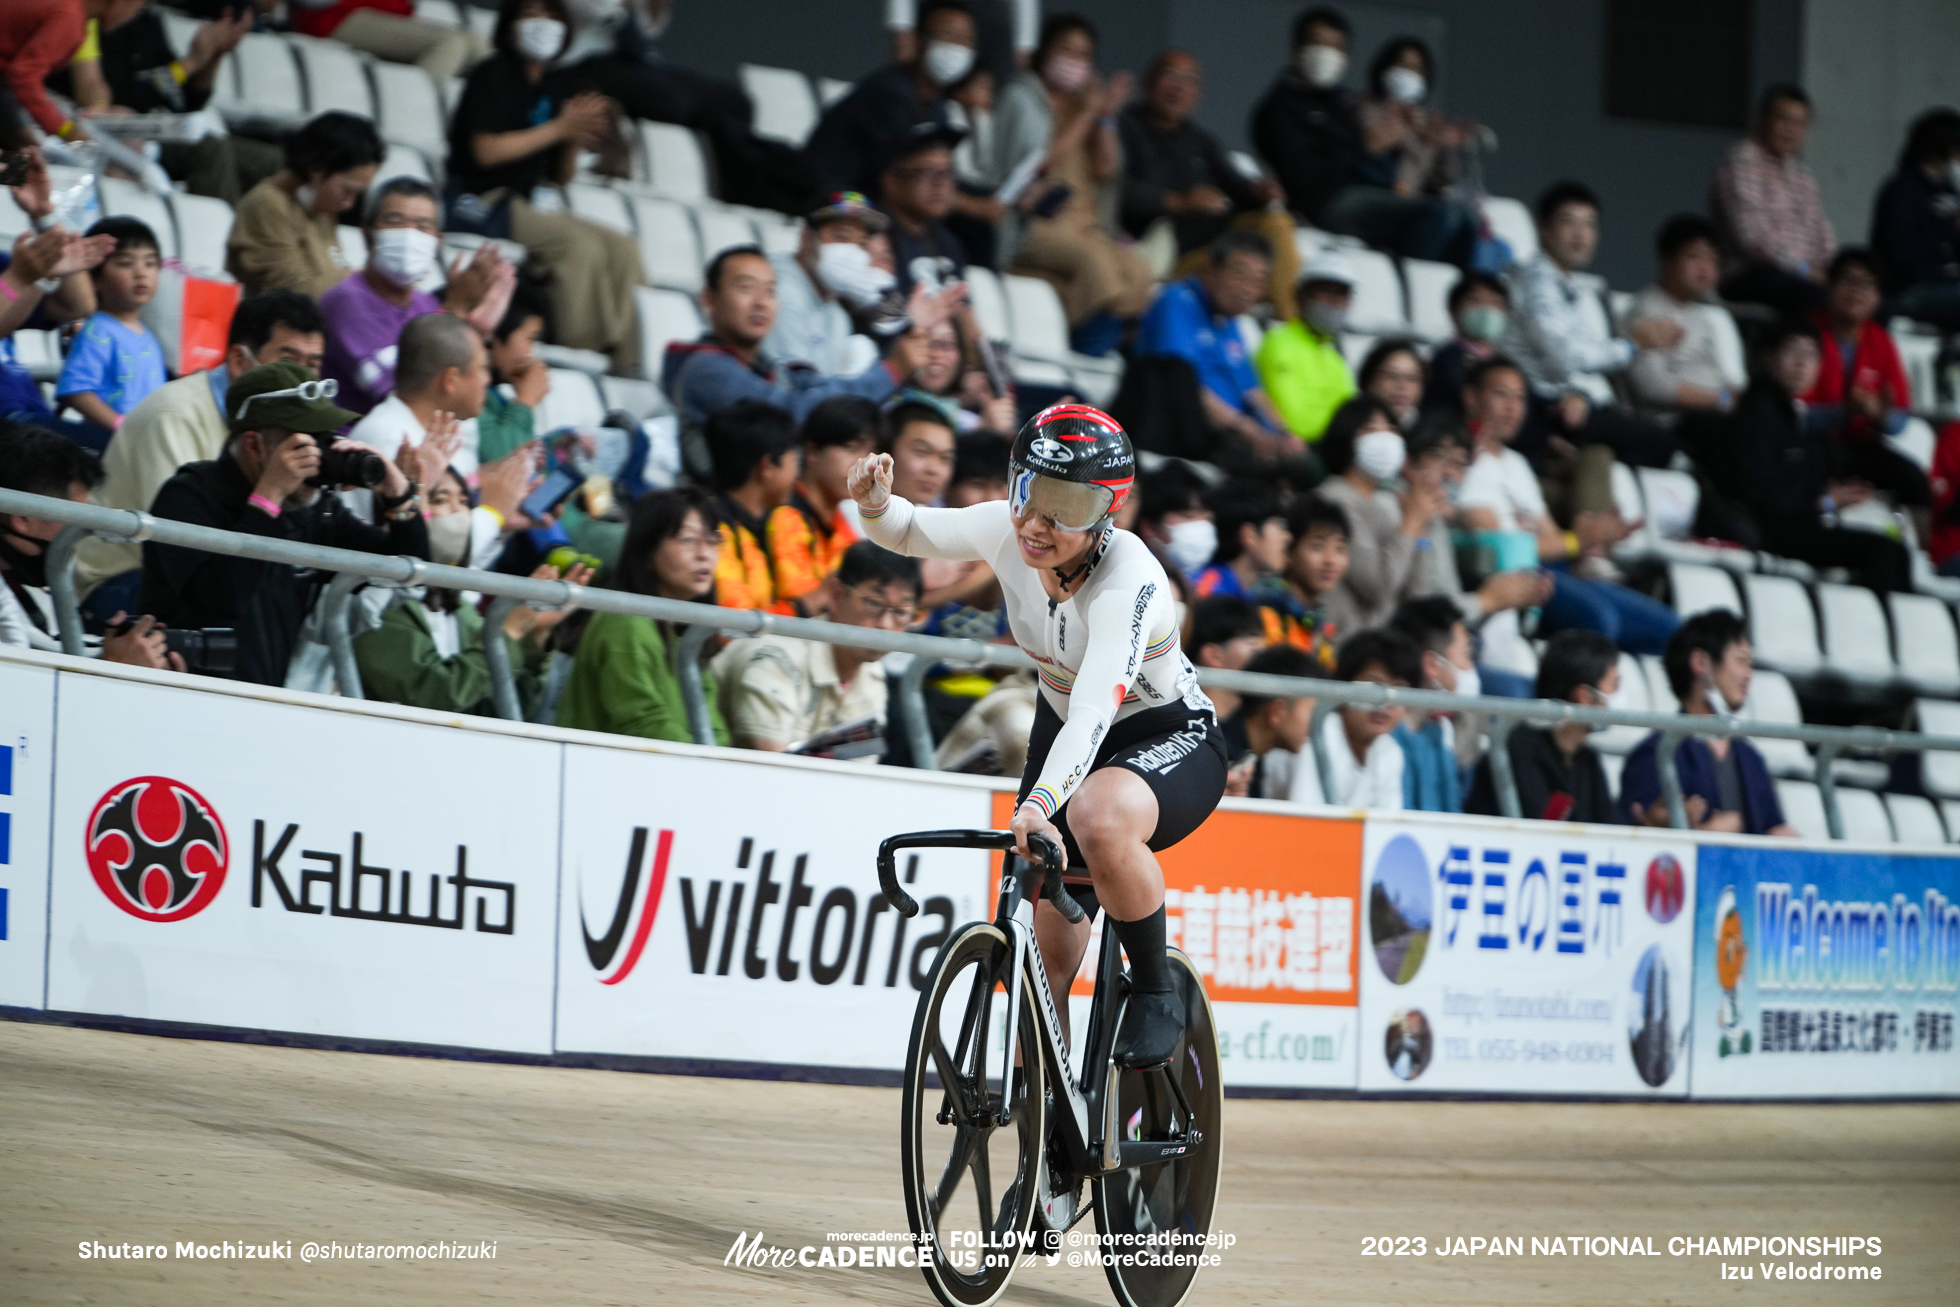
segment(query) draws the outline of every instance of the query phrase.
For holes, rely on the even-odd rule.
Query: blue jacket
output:
[[[661,385],[685,427],[698,427],[710,417],[742,400],[758,400],[787,409],[799,423],[823,400],[840,395],[857,395],[880,403],[898,387],[891,370],[882,360],[854,377],[829,377],[806,366],[779,366],[763,357],[752,368],[729,348],[709,335],[698,341],[670,343],[663,362]]]
[[[1440,721],[1432,716],[1419,732],[1412,732],[1405,723],[1397,725],[1391,735],[1402,747],[1404,758],[1404,806],[1406,810],[1455,813],[1462,813],[1461,774],[1454,752],[1445,747]]]
[[[1767,764],[1758,750],[1746,738],[1734,737],[1729,742],[1737,761],[1744,803],[1743,832],[1760,835],[1786,822]],[[1661,794],[1657,755],[1660,737],[1658,731],[1645,738],[1627,757],[1621,780],[1620,810],[1627,823],[1634,824],[1632,805],[1650,806]],[[1690,736],[1677,747],[1676,763],[1684,797],[1702,796],[1710,814],[1720,810],[1720,796],[1713,753],[1705,739]]]

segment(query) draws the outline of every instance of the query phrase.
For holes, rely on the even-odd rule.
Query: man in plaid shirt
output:
[[[1811,119],[1809,96],[1794,83],[1768,87],[1759,105],[1755,135],[1733,146],[1715,172],[1709,206],[1723,236],[1724,278],[1719,289],[1724,298],[1766,304],[1788,315],[1806,314],[1824,307],[1823,274],[1837,247],[1834,231],[1824,211],[1816,179],[1799,156]]]

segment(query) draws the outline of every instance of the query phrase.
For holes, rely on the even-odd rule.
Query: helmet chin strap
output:
[[[1065,573],[1060,567],[1052,569],[1061,587],[1066,591],[1090,571],[1105,551],[1110,538],[1111,526],[1107,521],[1097,528],[1099,535],[1086,552],[1083,561],[1073,570]]]

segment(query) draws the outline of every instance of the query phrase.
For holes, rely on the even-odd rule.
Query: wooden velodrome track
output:
[[[0,1022],[0,1303],[729,1304],[930,1302],[916,1271],[736,1271],[720,1264],[739,1231],[763,1231],[769,1243],[823,1245],[825,1231],[901,1230],[895,1090],[672,1077],[268,1048]],[[1960,1266],[1960,1105],[1811,1106],[1231,1100],[1227,1106],[1226,1169],[1218,1221],[1239,1243],[1200,1278],[1193,1303],[1703,1304],[1708,1303],[1955,1303]],[[1876,1234],[1884,1240],[1879,1283],[1724,1282],[1718,1258],[1666,1257],[1667,1235]],[[492,1261],[82,1260],[78,1243],[223,1241],[496,1242]],[[1661,1257],[1363,1258],[1364,1235],[1652,1235]],[[1023,1268],[1006,1301],[1059,1307],[1112,1302],[1100,1270]]]

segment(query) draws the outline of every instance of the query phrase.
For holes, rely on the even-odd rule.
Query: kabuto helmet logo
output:
[[[101,797],[90,816],[86,834],[86,859],[98,887],[116,906],[145,921],[173,922],[195,915],[211,903],[224,882],[229,860],[229,843],[216,809],[191,787],[163,776],[142,776],[119,783]]]

